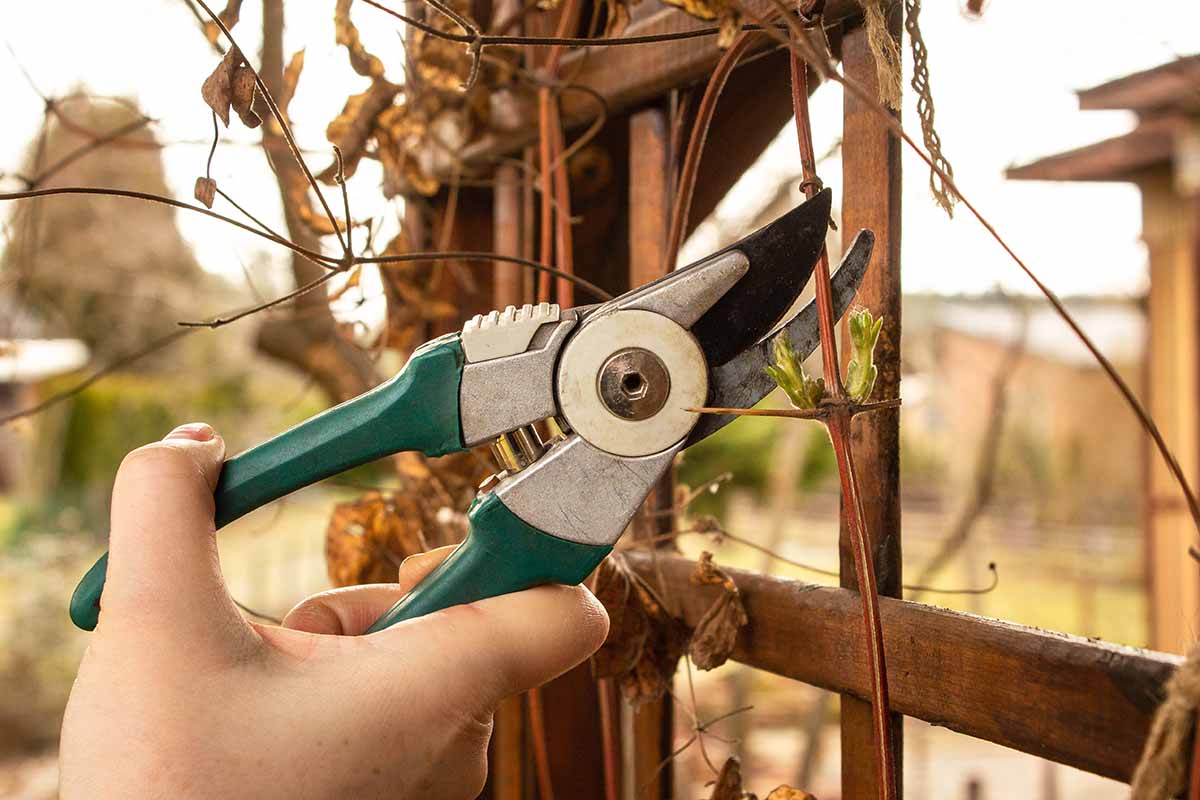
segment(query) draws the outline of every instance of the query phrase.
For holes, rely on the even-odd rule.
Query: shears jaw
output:
[[[709,405],[730,408],[751,408],[775,388],[775,382],[764,370],[773,361],[772,342],[786,330],[792,347],[802,359],[811,354],[820,343],[817,307],[814,299],[789,321],[724,364],[710,371]],[[831,279],[834,319],[840,319],[852,303],[869,265],[874,243],[874,234],[868,230],[861,230],[844,256],[838,269]],[[704,415],[690,432],[685,446],[689,446],[707,437],[735,419],[735,415]]]
[[[664,316],[683,328],[688,329],[741,280],[750,269],[750,261],[741,251],[731,250],[701,261],[688,268],[670,273],[666,276],[623,295],[600,309],[598,316],[611,306],[613,311],[628,310],[643,310]]]
[[[825,243],[831,214],[831,190],[825,189],[804,203],[701,263],[705,263],[732,251],[745,255],[749,266],[746,274],[690,327],[704,350],[710,369],[720,366],[757,342],[780,322],[808,282]]]

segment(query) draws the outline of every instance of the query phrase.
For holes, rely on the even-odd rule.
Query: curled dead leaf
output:
[[[303,174],[295,170],[291,170],[286,173],[288,182],[286,187],[288,208],[292,210],[303,224],[318,236],[334,235],[335,229],[328,216],[323,211],[319,211],[315,208],[310,192],[310,188],[306,178]],[[338,230],[345,230],[346,221],[338,221]]]
[[[226,28],[232,30],[240,20],[240,12],[243,0],[228,0],[224,9],[217,15]],[[221,33],[220,27],[212,20],[206,20],[203,27],[206,38],[214,46],[218,43]]]
[[[211,209],[214,202],[217,185],[215,180],[201,176],[196,179],[194,190],[194,196],[196,200]]]
[[[239,49],[235,47],[231,47],[202,85],[201,94],[205,102],[217,115],[224,125],[228,126],[230,108],[232,100],[232,84],[235,72],[245,61]]]
[[[243,64],[234,71],[231,83],[230,104],[246,127],[253,129],[261,125],[262,120],[253,108],[255,98],[257,90],[256,77],[252,69],[247,65]]]
[[[610,622],[609,634],[604,644],[592,658],[593,673],[598,677],[614,677],[619,683],[628,702],[635,707],[662,696],[667,689],[678,662],[686,648],[687,630],[681,621],[669,613],[649,585],[628,567],[623,556],[614,553],[602,562],[595,580],[595,594],[608,611]]]
[[[383,195],[388,198],[413,194],[432,196],[437,193],[440,183],[421,170],[416,154],[428,146],[428,121],[432,113],[424,106],[412,107],[406,104],[393,106],[380,115],[374,135],[378,146],[377,153],[383,169]]]
[[[383,79],[373,82],[366,91],[348,97],[341,112],[327,125],[325,138],[341,150],[343,158],[343,171],[347,180],[354,174],[361,159],[366,152],[368,143],[375,134],[377,126],[383,125],[379,117],[394,108],[404,109],[403,105],[393,107],[393,102],[402,88]],[[336,162],[317,175],[319,179],[328,184],[334,184],[336,176]]]
[[[293,54],[284,70],[282,86],[279,95],[276,99],[276,104],[280,111],[286,118],[290,104],[295,94],[300,76],[303,70],[305,58],[305,49],[301,49]]]
[[[330,579],[335,586],[394,581],[399,564],[408,556],[433,548],[461,541],[467,532],[466,511],[478,482],[490,468],[475,453],[466,452],[431,461],[413,453],[401,458],[402,468],[400,486],[395,492],[370,491],[358,499],[335,506],[326,531],[326,564]]]
[[[713,786],[713,790],[708,800],[745,800],[747,796],[742,787],[742,777],[739,760],[731,755],[724,763]]]
[[[423,31],[415,31],[409,47],[416,74],[422,86],[454,95],[462,95],[471,71],[472,60],[467,43],[447,40]],[[457,35],[468,33],[445,14],[440,13],[431,16],[426,23],[440,31]],[[470,0],[447,0],[446,5],[465,18],[471,19]]]
[[[370,492],[357,500],[339,504],[335,508],[326,531],[326,562],[330,580],[334,586],[343,586],[394,581],[399,565],[405,557],[429,549],[424,533],[424,518],[416,498],[407,494]]]
[[[381,264],[381,273],[388,299],[386,342],[388,346],[401,352],[409,352],[425,338],[429,323],[444,323],[462,316],[459,306],[438,296],[438,286],[435,281],[435,263],[415,261]],[[406,235],[402,232],[389,242],[381,255],[394,256],[412,253],[412,247]]]
[[[704,551],[690,580],[693,585],[715,585],[721,587],[721,593],[697,623],[689,645],[689,653],[693,662],[699,669],[708,670],[725,664],[734,648],[739,630],[749,621],[737,586],[730,576],[713,563],[711,553]]]
[[[383,77],[385,69],[381,60],[367,51],[361,41],[359,32],[350,17],[351,0],[337,0],[334,13],[335,35],[337,44],[346,47],[352,68],[360,75],[377,79]]]
[[[700,19],[708,21],[717,21],[719,26],[718,41],[718,47],[724,49],[731,45],[739,32],[742,23],[741,16],[734,6],[727,0],[664,0],[670,5],[678,7],[688,14]]]

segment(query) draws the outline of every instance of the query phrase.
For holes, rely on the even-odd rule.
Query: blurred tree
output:
[[[9,307],[35,318],[39,335],[79,338],[87,343],[99,361],[145,346],[148,340],[170,331],[178,319],[202,315],[206,310],[199,288],[218,290],[220,283],[203,272],[175,225],[175,210],[163,205],[118,198],[80,195],[30,201],[16,206],[11,223],[11,237],[0,261],[0,269],[10,280]],[[143,116],[131,101],[93,99],[78,91],[47,113],[45,124],[28,149],[21,177],[37,188],[72,186],[113,187],[169,196],[159,147]],[[150,367],[162,360],[151,357],[131,366],[136,369]]]

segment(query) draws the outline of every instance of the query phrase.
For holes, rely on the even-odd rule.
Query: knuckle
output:
[[[160,442],[146,445],[127,454],[123,460],[118,471],[118,478],[136,476],[140,478],[165,475],[194,474],[198,471],[195,463],[187,454],[172,446]]]

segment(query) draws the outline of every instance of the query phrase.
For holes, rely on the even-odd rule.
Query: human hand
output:
[[[486,752],[495,707],[502,698],[541,684],[581,662],[603,643],[608,624],[604,609],[584,587],[546,586],[448,609],[366,636],[358,635],[449,554],[450,547],[411,558],[400,567],[398,583],[333,590],[311,597],[292,610],[279,627],[247,622],[233,603],[220,572],[214,533],[213,492],[224,456],[225,444],[207,425],[192,423],[127,456],[119,469],[113,491],[109,563],[102,611],[70,697],[63,726],[60,753],[62,797],[281,798],[380,797],[465,798],[477,796],[486,778]]]

